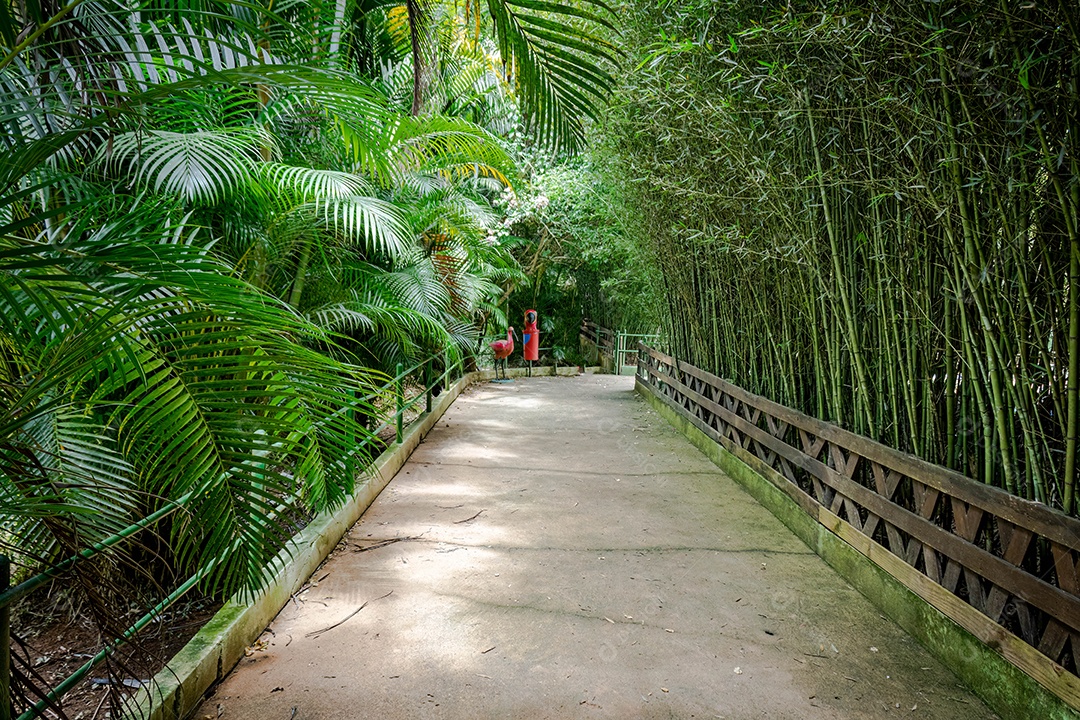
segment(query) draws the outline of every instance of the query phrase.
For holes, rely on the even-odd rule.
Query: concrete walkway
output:
[[[632,377],[584,376],[576,378],[535,378],[475,387],[462,396],[295,601],[287,606],[240,665],[199,709],[195,718],[306,720],[349,718],[793,718],[990,718],[995,716],[943,666],[880,614],[736,484],[723,474],[634,394]]]

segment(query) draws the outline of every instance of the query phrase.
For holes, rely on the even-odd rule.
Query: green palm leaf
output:
[[[269,144],[270,139],[252,130],[181,132],[156,131],[125,133],[115,138],[110,146],[103,147],[99,154],[99,162],[112,169],[130,168],[137,182],[148,184],[155,192],[177,195],[187,202],[217,203],[251,181],[260,150]]]
[[[477,174],[493,178],[508,186],[517,175],[517,168],[500,142],[486,130],[464,119],[431,116],[423,118],[404,118],[395,125],[387,144],[395,167],[412,172],[435,171],[450,177]]]
[[[599,25],[614,31],[614,25],[606,18],[615,15],[610,7],[599,0],[584,0],[582,5],[595,11],[561,3],[541,2],[537,0],[488,0],[489,11],[493,19],[503,61],[517,88],[528,125],[537,132],[542,141],[554,147],[575,150],[584,142],[583,117],[595,118],[595,108],[606,100],[614,81],[607,68],[616,63],[617,50],[595,32],[582,28]],[[585,23],[571,22],[565,18],[577,18]]]
[[[360,176],[346,172],[285,165],[278,163],[265,163],[260,166],[260,172],[278,191],[288,193],[299,200],[340,199],[356,196],[374,194],[374,188],[368,180]]]
[[[326,227],[350,243],[359,245],[371,252],[376,252],[387,258],[399,257],[412,243],[413,233],[406,218],[394,204],[374,197],[357,195],[348,197],[323,199],[300,206],[300,212],[309,210],[323,222]]]
[[[36,368],[34,375],[3,378],[10,404],[0,414],[1,494],[16,501],[5,504],[4,526],[15,517],[6,508],[19,508],[24,528],[43,491],[59,483],[77,487],[80,475],[94,475],[94,493],[52,493],[65,501],[50,508],[52,518],[85,515],[88,507],[99,511],[84,534],[91,539],[130,519],[131,502],[107,502],[120,489],[143,506],[193,493],[188,515],[177,516],[172,529],[182,563],[200,566],[236,544],[234,554],[208,581],[221,590],[259,586],[267,564],[284,542],[287,529],[265,520],[265,509],[283,502],[319,509],[339,501],[351,491],[354,474],[362,462],[354,440],[364,434],[342,411],[367,385],[369,374],[334,361],[295,342],[300,337],[326,337],[279,303],[252,295],[251,287],[230,277],[229,270],[166,224],[158,232],[160,240],[147,242],[157,208],[145,208],[64,247],[7,239],[0,248],[0,304],[8,357],[23,359],[5,368]],[[53,535],[57,547],[78,548],[76,537]],[[138,492],[129,492],[132,478],[138,478]],[[79,410],[75,421],[65,407]]]

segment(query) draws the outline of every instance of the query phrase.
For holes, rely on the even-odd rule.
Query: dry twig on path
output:
[[[462,524],[470,521],[476,518],[486,510],[482,509],[472,516],[463,520],[458,521],[454,521],[454,524]]]
[[[311,638],[316,637],[342,625],[357,614],[367,606],[372,601],[365,601],[364,603],[346,617],[336,623],[321,629],[307,633],[305,637]],[[376,600],[383,599],[391,595],[393,591],[391,591],[380,597],[374,599]]]
[[[422,538],[419,536],[409,536],[407,537],[401,537],[393,538],[378,542],[368,546],[353,545],[352,551],[358,553],[376,549],[399,542],[417,540]]]

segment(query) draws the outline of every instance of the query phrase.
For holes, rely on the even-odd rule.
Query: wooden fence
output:
[[[590,352],[596,352],[596,359],[602,369],[609,370],[621,375],[627,364],[636,364],[638,343],[659,343],[661,336],[655,333],[633,333],[611,330],[584,319],[578,333],[584,349],[588,344],[592,346]]]
[[[616,333],[593,322],[587,320],[583,320],[579,333],[581,338],[596,346],[598,352],[609,357],[613,358],[615,351],[615,339]]]
[[[1080,521],[1040,504],[1030,502],[765,399],[654,349],[638,345],[638,379],[676,411],[794,500],[804,511],[914,592],[1013,663],[1073,708],[1080,709],[1080,680],[1077,676],[1080,647]]]

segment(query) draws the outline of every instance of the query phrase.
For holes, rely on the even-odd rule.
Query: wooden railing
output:
[[[579,333],[580,339],[594,346],[599,355],[609,358],[616,374],[621,374],[627,363],[636,365],[637,347],[639,343],[658,343],[661,336],[655,333],[633,333],[608,329],[588,320],[583,320]]]
[[[616,333],[593,322],[584,319],[579,333],[580,337],[595,345],[597,349],[600,353],[613,358],[615,350],[615,341]]]
[[[773,402],[651,348],[639,344],[638,380],[694,425],[793,499],[804,511],[916,593],[1076,709],[1080,709],[1080,680],[1077,675],[1080,646],[1080,521],[1041,504],[1030,502]]]

